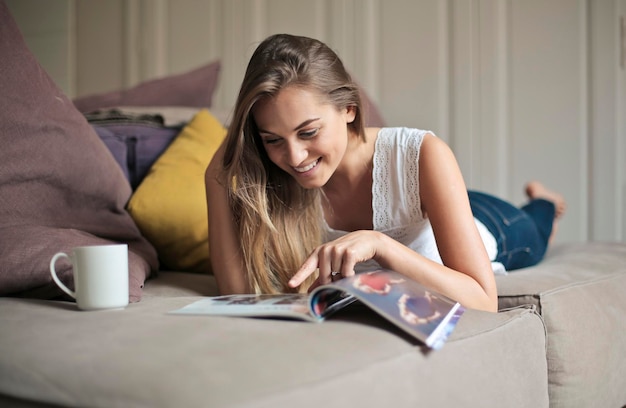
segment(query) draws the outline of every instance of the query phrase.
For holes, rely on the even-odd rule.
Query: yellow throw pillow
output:
[[[197,113],[154,164],[129,201],[128,210],[143,234],[157,250],[161,264],[161,269],[197,272],[209,272],[208,222],[204,176],[206,168],[225,136],[226,130],[216,118],[210,114],[208,110],[204,109]]]

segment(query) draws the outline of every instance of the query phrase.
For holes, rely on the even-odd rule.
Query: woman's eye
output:
[[[304,131],[300,133],[300,136],[305,138],[309,138],[315,136],[317,133],[319,129],[315,129],[308,131]]]
[[[264,144],[269,145],[273,145],[279,143],[281,139],[277,138],[267,138],[263,139]]]

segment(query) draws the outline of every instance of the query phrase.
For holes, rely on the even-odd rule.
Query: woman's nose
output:
[[[299,166],[307,157],[308,153],[304,144],[300,141],[295,141],[287,144],[287,152],[286,152],[288,164],[293,167]]]

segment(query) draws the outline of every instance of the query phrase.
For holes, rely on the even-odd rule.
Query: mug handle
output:
[[[59,252],[53,256],[50,262],[50,270],[52,277],[54,281],[62,290],[76,300],[76,292],[71,290],[61,282],[56,273],[55,266],[56,261],[60,258],[67,258],[71,265],[72,261],[71,258],[67,254],[63,252]]]

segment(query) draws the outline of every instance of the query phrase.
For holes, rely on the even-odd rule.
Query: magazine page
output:
[[[248,317],[262,317],[285,318],[312,321],[321,321],[326,317],[353,302],[355,299],[333,289],[321,298],[317,308],[319,314],[313,314],[309,308],[310,300],[308,294],[288,294],[264,295],[242,294],[205,297],[170,313],[177,314],[214,315]]]
[[[430,290],[418,283],[396,272],[385,270],[377,270],[371,272],[361,273],[317,288],[309,294],[249,295],[228,295],[203,298],[169,313],[176,314],[190,314],[251,317],[283,318],[319,322],[357,300],[436,351],[443,346],[465,310],[460,304]]]
[[[457,321],[465,310],[459,303],[455,302],[444,296],[427,289],[422,285],[396,272],[383,269],[359,274],[315,289],[312,293],[309,306],[313,315],[323,315],[325,307],[324,301],[327,296],[329,288],[343,291],[353,296],[388,320],[434,349],[441,348],[456,325]]]
[[[450,317],[449,321],[445,324],[440,325],[439,329],[442,331],[433,335],[433,344],[431,347],[432,349],[437,350],[443,346],[454,329],[459,319],[465,310],[464,308],[459,306]]]
[[[276,317],[315,321],[320,319],[311,314],[308,306],[309,300],[307,294],[252,295],[242,294],[210,297],[205,297],[179,309],[169,312],[175,314],[217,315],[224,316],[257,317]]]

